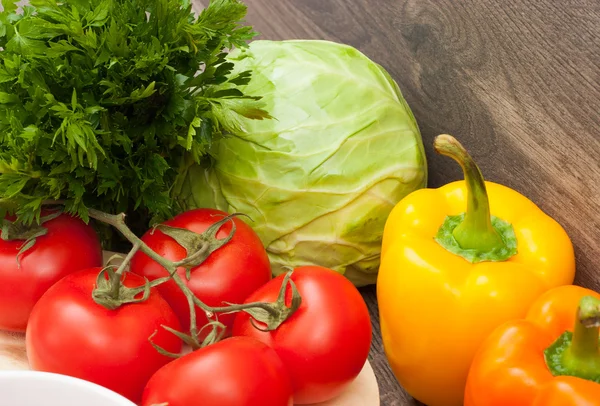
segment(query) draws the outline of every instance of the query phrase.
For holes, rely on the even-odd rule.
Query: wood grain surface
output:
[[[387,69],[400,86],[420,126],[427,151],[431,188],[462,177],[459,168],[450,159],[435,155],[431,146],[434,135],[449,133],[459,138],[477,160],[486,178],[509,186],[525,194],[564,226],[574,242],[578,263],[576,283],[600,290],[600,104],[600,1],[596,0],[407,0],[244,0],[249,7],[248,22],[266,39],[308,38],[333,40],[354,46]],[[416,405],[399,387],[389,369],[382,349],[374,287],[361,289],[373,315],[374,337],[371,360],[379,380],[382,406]]]

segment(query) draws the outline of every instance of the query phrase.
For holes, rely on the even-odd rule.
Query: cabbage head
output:
[[[268,252],[275,275],[285,272],[287,267],[318,265],[329,267],[345,275],[358,287],[376,282],[384,224],[392,208],[407,194],[427,184],[426,159],[418,126],[396,83],[383,68],[352,47],[327,41],[309,40],[253,41],[248,48],[234,51],[227,56],[235,65],[235,72],[252,70],[252,80],[240,89],[246,94],[262,96],[265,108],[274,119],[239,121],[239,132],[216,141],[211,149],[212,161],[205,166],[194,165],[182,171],[182,177],[174,192],[187,209],[198,207],[213,207],[229,212],[240,212],[248,215],[252,226],[259,235]]]

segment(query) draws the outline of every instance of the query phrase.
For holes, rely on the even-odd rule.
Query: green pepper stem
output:
[[[563,354],[563,365],[578,376],[600,376],[600,340],[599,336],[600,332],[600,299],[590,296],[585,296],[581,300],[577,310],[577,315],[571,342],[568,348]]]
[[[463,146],[453,137],[447,134],[443,134],[436,137],[434,141],[434,148],[437,153],[450,157],[459,163],[463,171],[468,193],[467,208],[464,220],[453,230],[452,234],[460,246],[464,249],[473,249],[487,251],[503,247],[505,244],[500,235],[492,225],[489,203],[486,187],[482,173],[472,158]]]

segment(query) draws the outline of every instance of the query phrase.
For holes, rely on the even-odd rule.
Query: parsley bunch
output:
[[[3,0],[4,10],[0,15],[0,216],[13,211],[24,224],[39,221],[41,204],[49,200],[63,200],[66,210],[88,221],[88,207],[111,213],[136,213],[141,231],[149,224],[169,217],[181,210],[170,192],[181,168],[202,160],[214,138],[240,129],[240,117],[259,119],[268,118],[257,97],[245,95],[237,88],[249,81],[250,71],[231,76],[232,64],[225,61],[226,52],[233,47],[242,47],[255,35],[251,27],[242,25],[247,6],[237,0],[213,0],[196,18],[188,0],[33,0],[18,11],[14,0]]]

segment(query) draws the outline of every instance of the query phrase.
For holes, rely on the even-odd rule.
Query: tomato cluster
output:
[[[108,271],[101,266],[100,245],[90,226],[63,214],[43,224],[49,229],[24,253],[19,254],[20,245],[15,241],[0,241],[0,265],[11,272],[0,270],[0,288],[12,293],[0,297],[0,328],[16,329],[25,327],[28,358],[32,369],[75,376],[101,385],[121,394],[141,406],[164,404],[171,406],[285,406],[323,402],[336,397],[355,379],[366,362],[371,342],[371,323],[366,305],[358,291],[344,276],[330,269],[316,266],[298,267],[289,274],[272,278],[268,256],[256,233],[241,219],[213,209],[195,209],[181,214],[146,233],[140,240],[155,253],[179,266],[170,271],[144,252],[131,253],[128,272]],[[205,236],[221,243],[195,264],[180,262],[197,254],[188,242],[206,241]],[[265,307],[278,305],[291,312],[274,327],[256,315]],[[128,301],[115,305],[98,299],[100,286],[106,288],[102,294],[129,297]],[[168,232],[168,228],[193,232],[187,243]],[[9,307],[19,307],[19,317],[6,315]],[[221,335],[209,334],[215,323],[221,327]],[[190,293],[201,302],[190,308]],[[226,311],[228,304],[237,304],[237,311]],[[22,269],[14,269],[18,254]],[[198,333],[190,342],[190,331]],[[191,315],[195,315],[196,324],[192,326]],[[200,346],[183,345],[202,342]]]

